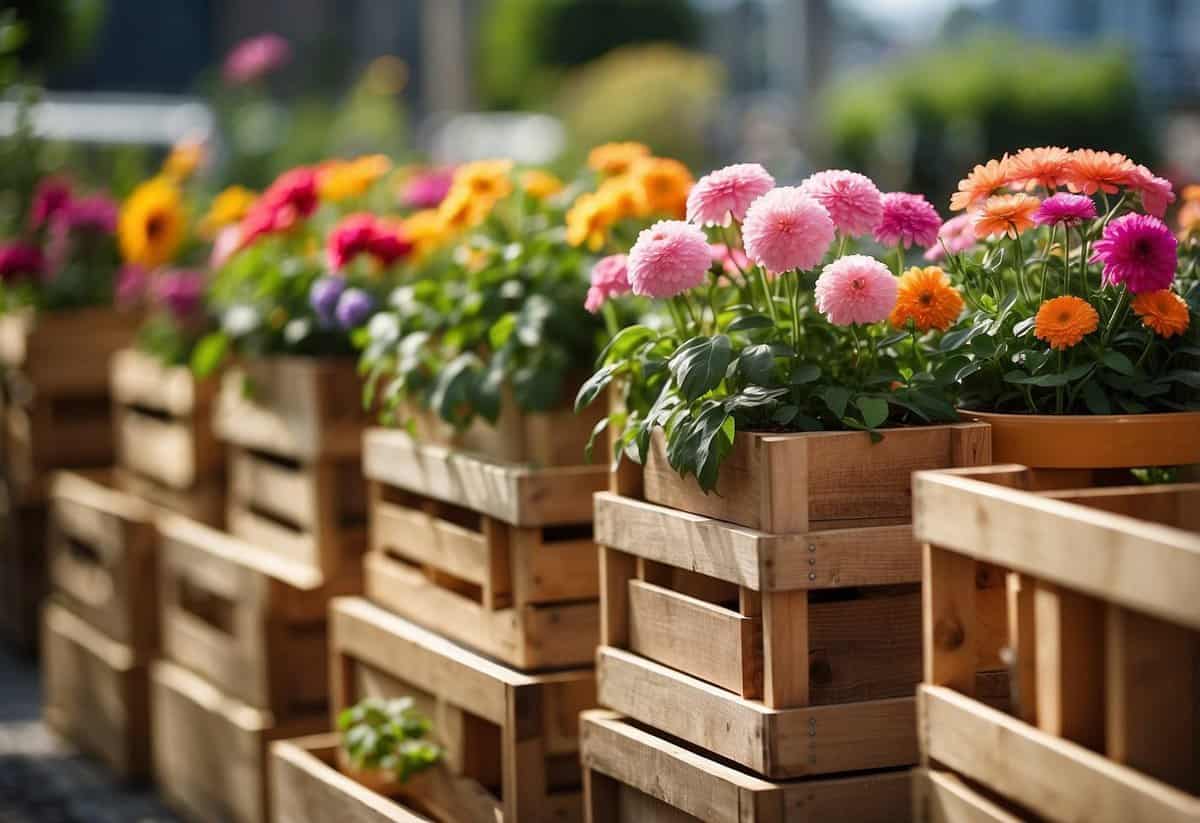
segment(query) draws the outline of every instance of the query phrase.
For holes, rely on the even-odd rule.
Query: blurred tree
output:
[[[551,98],[564,70],[593,61],[620,45],[657,41],[692,45],[698,41],[701,31],[700,19],[687,0],[494,0],[482,23],[478,77],[482,102],[490,108],[536,108]]]
[[[105,0],[0,0],[0,11],[12,11],[26,28],[27,36],[18,54],[26,70],[40,74],[66,66],[87,56],[103,24],[107,10]]]
[[[857,169],[875,176],[886,188],[927,192],[944,212],[947,195],[975,163],[1029,146],[1052,145],[1121,151],[1148,165],[1153,162],[1152,124],[1140,106],[1132,64],[1119,49],[1093,47],[1086,50],[1030,43],[1010,36],[980,35],[953,46],[863,72],[834,84],[824,92],[817,138],[832,165]]]

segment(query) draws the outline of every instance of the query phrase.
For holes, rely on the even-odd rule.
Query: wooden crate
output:
[[[162,646],[164,657],[204,676],[229,697],[271,712],[280,720],[326,710],[328,694],[326,624],[328,600],[335,595],[345,593],[344,581],[327,581],[318,571],[181,517],[165,515],[159,518],[160,544],[160,590]]]
[[[207,482],[186,490],[172,489],[145,476],[116,465],[109,473],[113,487],[122,492],[139,498],[157,509],[182,516],[216,528],[223,528],[226,514],[225,482]]]
[[[969,471],[921,473],[914,479],[914,532],[923,545],[926,584],[924,608],[925,674],[918,693],[922,757],[934,770],[945,770],[1020,811],[1017,817],[1064,821],[1200,821],[1200,518],[1200,484],[1102,488],[1031,493],[1025,490],[1032,477],[1024,467],[1003,466]],[[1010,714],[985,706],[975,692],[981,651],[995,645],[994,626],[1005,626],[1005,656],[1012,661]],[[1001,600],[980,600],[974,583],[981,572],[1005,576],[1008,596]],[[921,819],[938,820],[933,810]]]
[[[216,380],[197,380],[186,366],[167,367],[154,357],[136,349],[123,349],[113,356],[111,371],[111,388],[114,405],[117,463],[133,473],[143,476],[174,490],[191,490],[203,485],[220,484],[225,457],[213,431],[212,419]]]
[[[584,665],[593,660],[599,624],[595,552],[591,534],[591,493],[607,483],[604,467],[565,467],[541,469],[493,462],[442,447],[418,445],[403,431],[369,430],[363,459],[371,485],[371,550],[366,562],[365,590],[369,599],[517,668],[526,669]]]
[[[153,583],[157,575],[157,541],[152,508],[141,500],[114,489],[104,473],[89,475],[72,472],[57,472],[52,480],[50,525],[48,541],[50,583],[61,602],[82,619],[118,643],[132,648],[138,655],[148,655],[157,648],[158,623],[157,588]]]
[[[47,506],[42,502],[15,504],[8,499],[6,484],[0,483],[0,633],[13,649],[26,656],[36,655],[39,642],[39,615],[47,589],[47,561],[45,549]]]
[[[0,362],[10,371],[19,371],[26,381],[42,393],[56,395],[108,395],[109,361],[113,354],[131,343],[141,322],[140,314],[106,308],[90,308],[38,314],[28,311],[0,314]]]
[[[134,779],[148,776],[150,768],[150,730],[147,659],[128,646],[110,638],[56,602],[50,601],[43,612],[42,659],[43,716],[47,725],[85,750],[98,756],[122,779]]]
[[[315,733],[329,722],[324,711],[280,722],[269,712],[249,706],[223,694],[203,678],[165,660],[151,664],[151,704],[153,739],[153,770],[157,784],[171,805],[196,822],[225,821],[232,823],[265,823],[271,819],[269,804],[269,744],[275,740]]]
[[[723,463],[715,493],[704,494],[693,478],[683,479],[667,464],[665,437],[660,429],[654,433],[644,472],[644,497],[650,502],[730,522],[772,534],[799,533],[838,528],[904,524],[911,520],[910,478],[913,471],[990,463],[990,438],[987,424],[968,423],[887,430],[876,444],[866,432],[823,432],[771,435],[739,431],[731,452]]]
[[[770,781],[744,773],[706,755],[657,736],[609,711],[584,711],[581,723],[581,756],[584,768],[586,818],[587,823],[643,823],[647,821],[725,823],[822,823],[833,820],[851,823],[902,823],[910,818],[910,778],[907,770],[901,769],[834,778],[782,781]]]
[[[580,772],[578,758],[578,713],[596,704],[594,678],[591,669],[565,670],[539,675],[524,674],[498,664],[359,598],[336,599],[331,610],[332,693],[335,711],[370,696],[387,697],[412,696],[433,723],[436,739],[446,749],[445,760],[450,773],[476,782],[492,794],[502,820],[528,822],[581,820]],[[432,796],[425,801],[431,806],[442,805]]]

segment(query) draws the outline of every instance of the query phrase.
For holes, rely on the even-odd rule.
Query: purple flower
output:
[[[25,279],[33,279],[44,273],[45,263],[42,251],[36,246],[26,242],[16,241],[0,246],[0,281],[6,282],[13,282]]]
[[[150,276],[148,271],[143,267],[137,264],[127,263],[118,272],[116,288],[116,301],[119,306],[126,307],[132,307],[141,303],[149,290],[150,284]]]
[[[1063,224],[1074,226],[1097,217],[1097,212],[1094,201],[1085,195],[1060,192],[1044,199],[1033,215],[1033,222],[1040,226]]]
[[[46,177],[39,182],[34,192],[30,215],[31,226],[35,229],[47,224],[52,220],[71,203],[72,197],[71,185],[66,179],[58,177]]]
[[[287,40],[278,34],[264,34],[254,37],[245,39],[238,43],[227,56],[223,68],[223,77],[228,85],[244,85],[258,80],[273,72],[290,61],[291,49]]]
[[[204,289],[204,275],[200,272],[180,270],[174,270],[158,275],[154,281],[154,291],[156,300],[166,308],[173,318],[180,323],[185,323],[195,318],[201,309]]]
[[[1170,287],[1174,279],[1177,266],[1177,239],[1161,219],[1148,215],[1132,213],[1109,221],[1102,236],[1095,244],[1091,262],[1103,263],[1103,281],[1110,285],[1124,284],[1129,291],[1135,294],[1158,291]]]
[[[117,203],[102,194],[70,201],[55,219],[70,231],[92,231],[104,234],[115,233],[119,210]]]
[[[898,192],[884,194],[882,218],[874,230],[874,239],[885,247],[902,245],[906,248],[916,245],[927,248],[936,244],[942,222],[936,210],[923,195]]]
[[[345,289],[345,282],[343,278],[334,276],[327,276],[315,282],[310,291],[310,304],[322,326],[331,326],[334,321],[339,299]]]
[[[406,206],[415,209],[426,209],[438,207],[449,191],[453,177],[453,169],[437,169],[413,177],[405,186],[402,198]]]
[[[353,329],[365,323],[374,307],[373,299],[363,289],[351,288],[345,290],[338,301],[336,311],[336,318],[340,326],[345,330]]]

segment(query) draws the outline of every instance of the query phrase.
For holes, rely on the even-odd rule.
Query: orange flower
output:
[[[523,190],[535,199],[544,199],[560,192],[564,187],[563,181],[553,174],[542,170],[532,169],[524,172],[521,176],[521,186]]]
[[[636,162],[650,156],[650,150],[646,145],[636,142],[612,142],[595,147],[589,153],[587,165],[591,168],[605,175],[612,176],[626,174]]]
[[[513,165],[512,160],[487,160],[468,163],[458,167],[455,171],[453,179],[453,187],[464,189],[474,197],[494,201],[506,196],[512,191],[512,182],[509,175]]]
[[[165,160],[162,169],[162,175],[178,183],[186,182],[207,159],[207,149],[205,143],[199,139],[189,138],[175,144]]]
[[[1136,167],[1124,154],[1081,149],[1072,153],[1066,169],[1066,181],[1071,191],[1082,193],[1090,196],[1099,191],[1109,194],[1114,194],[1128,182],[1128,174]]]
[[[1058,147],[1023,148],[1011,160],[1011,183],[1020,184],[1027,190],[1032,190],[1040,186],[1048,191],[1052,191],[1067,182],[1066,171],[1071,154],[1067,149]]]
[[[889,319],[893,327],[899,329],[906,328],[911,321],[918,331],[924,332],[934,329],[945,331],[954,323],[962,311],[964,302],[958,291],[951,286],[949,279],[939,266],[912,267],[899,278],[897,301]]]
[[[607,203],[594,193],[585,193],[579,197],[568,211],[565,218],[567,227],[566,239],[571,246],[581,246],[585,244],[593,252],[599,251],[603,246],[606,239],[608,229],[615,220],[615,216]]]
[[[614,219],[618,220],[634,217],[648,216],[649,211],[642,188],[628,176],[620,176],[607,179],[597,189],[596,195],[608,208],[614,215]]]
[[[470,190],[464,187],[454,187],[438,207],[438,215],[444,232],[451,233],[476,226],[484,220],[490,213],[494,204],[492,199],[472,196]]]
[[[1045,301],[1040,307],[1035,319],[1035,336],[1048,343],[1051,348],[1057,350],[1063,350],[1076,346],[1086,335],[1095,331],[1099,324],[1099,316],[1094,307],[1086,301],[1076,296],[1067,295]]]
[[[638,162],[632,170],[632,176],[641,190],[645,208],[651,213],[667,215],[681,219],[686,216],[687,197],[694,182],[691,173],[685,165],[677,160],[666,158],[650,158]]]
[[[1038,198],[1022,193],[1003,195],[995,195],[987,199],[975,222],[975,236],[980,239],[997,234],[1005,234],[1014,238],[1034,225],[1032,217],[1041,203]]]
[[[1143,293],[1136,296],[1132,302],[1133,311],[1142,319],[1143,325],[1151,329],[1161,337],[1166,338],[1183,333],[1189,327],[1190,317],[1188,306],[1181,296],[1168,289],[1158,291]]]
[[[1194,184],[1186,186],[1182,190],[1181,195],[1183,202],[1200,202],[1200,184]]]
[[[976,165],[970,174],[958,183],[958,191],[952,195],[950,208],[955,211],[971,209],[991,196],[994,192],[1010,183],[1012,179],[1011,160],[1007,154],[1001,160],[989,160],[986,165]]]
[[[1200,229],[1200,201],[1185,201],[1178,213],[1177,218],[1181,236],[1183,238],[1193,231]]]

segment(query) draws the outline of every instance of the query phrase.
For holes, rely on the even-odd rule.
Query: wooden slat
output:
[[[1035,622],[1037,627],[1036,696],[1038,727],[1047,733],[1073,741],[1095,751],[1104,751],[1104,708],[1102,684],[1104,680],[1105,611],[1100,601],[1039,581],[1035,590]]]
[[[229,455],[230,489],[231,503],[258,508],[303,528],[315,529],[316,521],[318,490],[314,474],[306,465],[288,466],[263,458],[243,449],[232,448]]]
[[[974,694],[977,657],[976,646],[976,595],[975,574],[977,563],[971,558],[927,544],[924,548],[925,579],[923,596],[924,682],[950,686],[965,694]]]
[[[199,473],[195,437],[190,423],[177,420],[164,420],[127,409],[116,412],[116,448],[120,464],[132,470],[157,480],[173,488],[187,488],[195,482]]]
[[[415,562],[434,566],[450,574],[479,585],[489,581],[489,546],[483,534],[438,518],[424,511],[405,507],[379,500],[371,504],[371,550],[394,552]]]
[[[979,782],[1028,810],[1052,820],[1085,820],[1091,823],[1126,823],[1137,820],[1174,823],[1200,820],[1200,800],[1120,765],[1078,745],[1040,731],[1019,720],[989,708],[948,688],[922,685],[917,693],[922,705],[922,751],[931,758],[966,777]]]
[[[163,412],[176,417],[189,416],[199,409],[206,409],[215,396],[216,380],[198,381],[188,366],[166,366],[159,359],[136,348],[128,348],[115,353],[111,360],[111,390],[114,401],[120,404],[138,406]]]
[[[5,313],[0,319],[0,361],[10,369],[22,371],[44,394],[70,394],[95,393],[107,395],[109,388],[109,360],[114,353],[131,345],[141,322],[140,313],[118,311],[112,308],[97,307],[37,313],[31,309]]]
[[[969,788],[958,778],[949,772],[919,768],[913,771],[913,818],[916,823],[1021,823],[1021,819]]]

